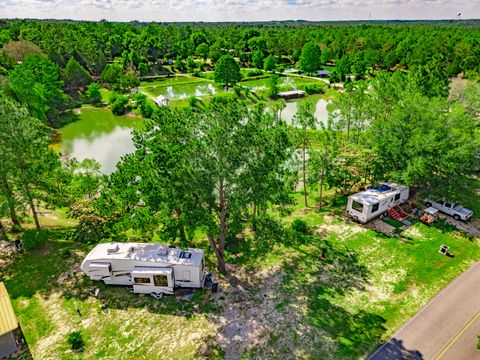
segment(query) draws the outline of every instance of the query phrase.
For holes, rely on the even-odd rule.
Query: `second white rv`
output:
[[[358,222],[365,223],[385,213],[390,208],[405,202],[409,197],[409,188],[404,186],[399,185],[392,183],[384,183],[379,186],[366,188],[367,190],[349,196],[347,206],[347,214]]]
[[[159,294],[173,294],[175,287],[201,288],[204,284],[206,274],[203,259],[204,254],[202,249],[181,249],[157,243],[104,243],[96,246],[87,256],[81,264],[81,269],[93,280],[101,280],[106,284],[132,286],[135,293]]]

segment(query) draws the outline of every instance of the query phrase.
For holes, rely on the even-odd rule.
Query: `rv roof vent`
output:
[[[115,247],[109,248],[107,249],[107,253],[109,254],[113,253],[117,253],[119,251],[119,247],[118,244],[114,246]]]
[[[129,252],[127,253],[131,253],[135,251],[135,247],[134,246],[130,246],[132,247],[129,247],[127,251]]]
[[[192,254],[193,253],[187,252],[182,251],[179,256],[179,258],[190,259]]]
[[[168,249],[165,247],[161,247],[163,248],[158,249],[158,255],[164,256],[168,255]]]

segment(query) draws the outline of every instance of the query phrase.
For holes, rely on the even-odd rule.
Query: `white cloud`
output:
[[[468,0],[451,1],[447,0],[303,0],[165,0],[21,0],[0,0],[0,18],[59,18],[98,20],[102,19],[122,21],[136,20],[151,21],[249,21],[294,19],[317,20],[393,19],[456,19],[458,11],[462,13],[462,18],[480,18],[480,2]]]

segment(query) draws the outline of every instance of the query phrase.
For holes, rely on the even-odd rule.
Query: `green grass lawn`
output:
[[[121,287],[108,287],[99,282],[94,283],[82,276],[75,270],[88,248],[65,240],[68,230],[51,230],[50,240],[44,248],[33,250],[17,259],[13,266],[8,269],[2,269],[0,275],[8,290],[27,341],[34,358],[43,359],[117,358],[122,353],[122,359],[142,359],[151,358],[152,354],[162,354],[162,358],[192,359],[203,340],[214,333],[214,325],[207,323],[206,314],[215,312],[209,299],[200,292],[196,293],[192,302],[183,302],[171,297],[156,302],[152,297],[135,294],[131,294]],[[67,333],[80,330],[87,344],[85,352],[81,354],[73,353],[66,343]],[[94,298],[91,294],[98,287],[100,291],[99,298]],[[81,312],[81,317],[75,311],[74,302],[77,302]]]
[[[228,262],[236,267],[236,275],[266,273],[266,279],[281,279],[271,291],[272,299],[266,300],[261,295],[266,285],[252,280],[251,291],[255,299],[246,305],[248,309],[261,308],[273,300],[273,317],[264,333],[262,345],[248,344],[244,358],[319,358],[352,359],[363,358],[412,316],[446,285],[480,258],[479,241],[468,238],[451,227],[440,222],[431,227],[418,223],[394,236],[388,236],[349,221],[344,216],[345,197],[326,191],[325,208],[319,211],[315,206],[318,201],[316,191],[310,190],[309,208],[303,208],[303,194],[295,193],[295,203],[286,208],[275,208],[270,211],[270,220],[258,225],[261,230],[255,236],[248,232],[241,238],[229,243],[226,256]],[[9,268],[0,270],[0,276],[5,282],[34,358],[60,358],[64,359],[97,358],[111,359],[121,354],[123,359],[143,359],[159,353],[161,358],[190,359],[197,358],[202,348],[214,348],[212,358],[221,358],[223,353],[214,342],[220,331],[219,319],[243,322],[236,318],[230,319],[218,304],[202,291],[196,293],[192,302],[184,302],[174,297],[167,297],[159,301],[146,296],[128,293],[125,289],[90,281],[79,273],[78,265],[91,247],[71,242],[68,238],[70,224],[60,211],[43,218],[51,221],[48,226],[53,227],[56,222],[67,228],[49,230],[49,241],[46,246],[23,255]],[[65,341],[69,332],[80,330],[86,342],[85,354],[72,353]],[[294,219],[303,219],[309,226],[310,235],[287,236]],[[207,248],[207,266],[213,269],[214,257],[199,231],[192,246]],[[441,244],[447,244],[454,258],[446,257],[437,252]],[[98,299],[90,295],[97,287],[101,290]],[[82,316],[75,313],[74,302],[78,303]],[[221,295],[228,297],[229,291]]]
[[[441,223],[432,227],[417,223],[397,236],[390,237],[346,220],[343,216],[343,198],[335,198],[327,191],[326,208],[318,212],[312,208],[305,210],[301,193],[296,195],[297,204],[291,207],[291,215],[286,217],[274,212],[273,216],[287,225],[297,218],[305,220],[317,235],[309,243],[301,242],[289,245],[272,243],[264,245],[259,240],[254,245],[254,250],[250,249],[235,257],[236,261],[252,268],[260,266],[275,268],[280,267],[285,274],[278,305],[284,313],[301,312],[302,324],[307,325],[311,351],[308,355],[314,358],[348,359],[365,357],[417,312],[439,291],[476,261],[480,259],[480,247],[478,239],[474,240]],[[441,244],[447,244],[450,248],[453,258],[441,255],[438,251]],[[258,348],[253,351],[260,357],[273,349]],[[290,337],[294,339],[299,336],[294,328]],[[323,260],[320,255],[325,251],[327,259]],[[310,196],[310,202],[314,203],[315,196]]]

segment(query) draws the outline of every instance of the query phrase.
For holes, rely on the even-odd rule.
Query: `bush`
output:
[[[109,104],[111,108],[113,114],[118,115],[122,115],[126,113],[127,111],[128,102],[128,98],[117,94],[113,94],[109,102]]]
[[[308,225],[304,220],[298,218],[294,220],[291,225],[292,230],[298,233],[307,234],[308,234],[309,230]]]
[[[233,90],[236,96],[239,97],[241,94],[242,88],[240,86],[236,85],[233,88]]]
[[[26,230],[23,235],[23,242],[25,250],[29,251],[30,250],[43,247],[46,243],[48,240],[48,234],[45,230],[41,229],[34,229],[32,230]]]
[[[21,225],[14,224],[13,226],[12,224],[11,231],[13,233],[19,233],[23,231],[23,227],[22,229]]]
[[[324,93],[325,91],[325,86],[321,83],[310,83],[304,85],[304,89],[307,94],[313,94]]]
[[[266,76],[263,71],[263,70],[258,69],[256,70],[246,70],[242,71],[242,77],[244,78],[261,77],[266,77]]]
[[[63,250],[62,248],[61,254],[62,258],[67,259],[71,257],[70,249],[68,248],[64,248]]]
[[[189,99],[189,104],[191,107],[195,107],[199,105],[198,104],[202,101],[200,99],[195,96],[191,96]]]
[[[84,343],[83,337],[80,331],[72,331],[74,332],[69,333],[67,337],[67,342],[70,347],[73,351],[83,352],[83,351],[85,347],[85,341]]]

